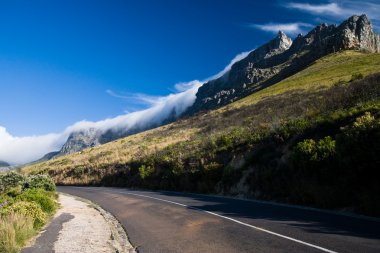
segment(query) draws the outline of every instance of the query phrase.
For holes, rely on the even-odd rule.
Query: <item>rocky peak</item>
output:
[[[372,25],[367,16],[364,14],[360,16],[355,15],[351,17],[345,21],[338,27],[337,46],[341,49],[354,49],[363,50],[371,52],[380,52],[380,37],[373,30]]]
[[[246,59],[250,62],[256,62],[266,58],[268,58],[274,55],[279,54],[290,48],[292,44],[292,40],[285,33],[281,31],[279,31],[276,37],[271,40],[267,43],[261,46],[255,50],[250,53]],[[245,58],[243,61],[244,62]]]
[[[276,55],[283,52],[288,49],[289,49],[292,44],[292,40],[282,31],[279,31],[276,37],[253,52],[257,51],[263,54],[265,54],[263,58],[268,58],[274,55]]]
[[[316,60],[326,55],[342,50],[364,50],[370,52],[380,52],[380,39],[378,35],[373,32],[372,26],[366,15],[352,16],[338,26],[324,23],[317,26],[304,36],[300,34],[292,41],[284,32],[279,31],[275,38],[253,51],[245,58],[240,61],[235,63],[225,77],[209,81],[199,88],[195,102],[187,111],[185,115],[190,115],[197,111],[212,109],[225,105],[252,93],[269,85],[271,85],[303,69]]]
[[[275,41],[278,42],[278,46],[276,46],[280,49],[286,50],[289,49],[292,44],[292,42],[291,38],[288,37],[283,31],[279,31],[277,37]]]
[[[96,146],[100,144],[99,142],[99,138],[100,132],[93,128],[88,128],[90,129],[82,130],[71,133],[68,139],[59,152],[60,155],[65,154],[69,154],[77,152],[84,149],[84,148]]]

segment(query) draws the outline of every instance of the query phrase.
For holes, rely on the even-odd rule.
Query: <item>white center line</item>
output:
[[[189,208],[195,210],[207,213],[224,219],[229,220],[238,224],[246,226],[259,231],[263,232],[282,238],[295,242],[314,248],[318,249],[325,252],[332,253],[336,253],[338,252],[334,251],[321,247],[317,245],[313,244],[287,236],[278,233],[259,227],[251,225],[235,219],[225,216],[212,212],[201,209],[176,202],[158,198],[140,194],[126,192],[122,191],[108,190],[102,190],[104,191],[121,193],[122,194],[132,195],[156,200],[169,203],[180,206]],[[86,188],[86,189],[93,190],[93,189]],[[82,188],[84,187],[80,187],[78,188]]]

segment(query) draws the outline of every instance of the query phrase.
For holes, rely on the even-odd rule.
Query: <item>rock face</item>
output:
[[[89,129],[71,133],[66,142],[61,149],[57,155],[69,154],[77,152],[82,150],[86,148],[96,146],[100,144],[99,139],[100,135],[98,131],[93,128]]]
[[[199,88],[196,101],[189,111],[194,112],[201,110],[210,109],[226,104],[239,97],[240,91],[246,88],[247,84],[259,82],[278,73],[280,69],[275,64],[266,64],[267,61],[289,49],[292,44],[292,40],[280,31],[276,37],[272,40],[253,51],[245,58],[240,61],[235,63],[228,72],[219,78],[208,82]]]
[[[37,161],[49,160],[56,157],[63,155],[70,154],[80,151],[86,148],[92,147],[112,141],[120,138],[152,128],[157,126],[152,124],[153,125],[148,125],[143,128],[132,128],[127,131],[123,129],[117,129],[99,130],[92,128],[71,133],[67,140],[60,150],[56,152],[51,152],[47,154],[42,158]]]
[[[230,103],[263,88],[280,81],[285,78],[305,68],[314,61],[328,54],[343,50],[361,50],[371,52],[380,52],[380,39],[378,35],[373,32],[372,26],[366,15],[360,16],[353,16],[338,26],[332,25],[322,24],[314,28],[306,36],[298,35],[293,42],[281,30],[274,39],[253,51],[245,58],[233,65],[230,71],[220,78],[205,83],[198,91],[196,101],[185,113],[185,115],[191,115],[199,111],[213,109]]]
[[[337,29],[339,32],[336,40],[338,45],[337,45],[339,49],[362,49],[366,50],[370,52],[380,52],[380,39],[378,35],[373,32],[372,26],[366,15],[360,16],[353,16],[341,24]]]

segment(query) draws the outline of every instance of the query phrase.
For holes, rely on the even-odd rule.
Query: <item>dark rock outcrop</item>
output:
[[[58,155],[75,153],[76,152],[80,151],[86,148],[96,146],[100,144],[99,139],[101,135],[99,131],[93,128],[90,128],[86,130],[83,130],[71,133],[66,142],[60,150]]]

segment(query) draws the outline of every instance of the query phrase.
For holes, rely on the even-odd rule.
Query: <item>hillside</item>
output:
[[[378,173],[374,168],[380,167],[378,156],[379,148],[380,74],[374,74],[380,71],[380,54],[371,54],[355,51],[343,51],[320,59],[302,71],[280,82],[217,110],[199,113],[171,124],[137,134],[76,153],[24,167],[22,171],[26,173],[46,173],[53,177],[57,184],[78,185],[100,185],[138,187],[236,195],[329,208],[343,208],[371,215],[380,215]]]
[[[217,109],[281,81],[288,77],[301,71],[320,58],[333,53],[346,50],[357,50],[365,52],[380,53],[380,36],[374,32],[371,22],[364,13],[362,16],[353,15],[339,25],[331,24],[321,24],[312,29],[304,36],[300,34],[293,40],[281,31],[271,40],[258,47],[243,58],[235,62],[226,71],[205,83],[196,90],[195,101],[191,98],[189,103],[179,108],[168,110],[163,114],[157,112],[151,115],[161,115],[157,118],[143,117],[140,121],[133,123],[125,117],[123,121],[117,120],[118,124],[106,128],[92,127],[80,129],[70,133],[69,137],[59,151],[54,154],[50,153],[42,159],[51,158],[78,152],[86,148],[97,146],[127,136],[173,122],[181,118],[193,115],[198,112]],[[182,92],[175,95],[186,94]]]

